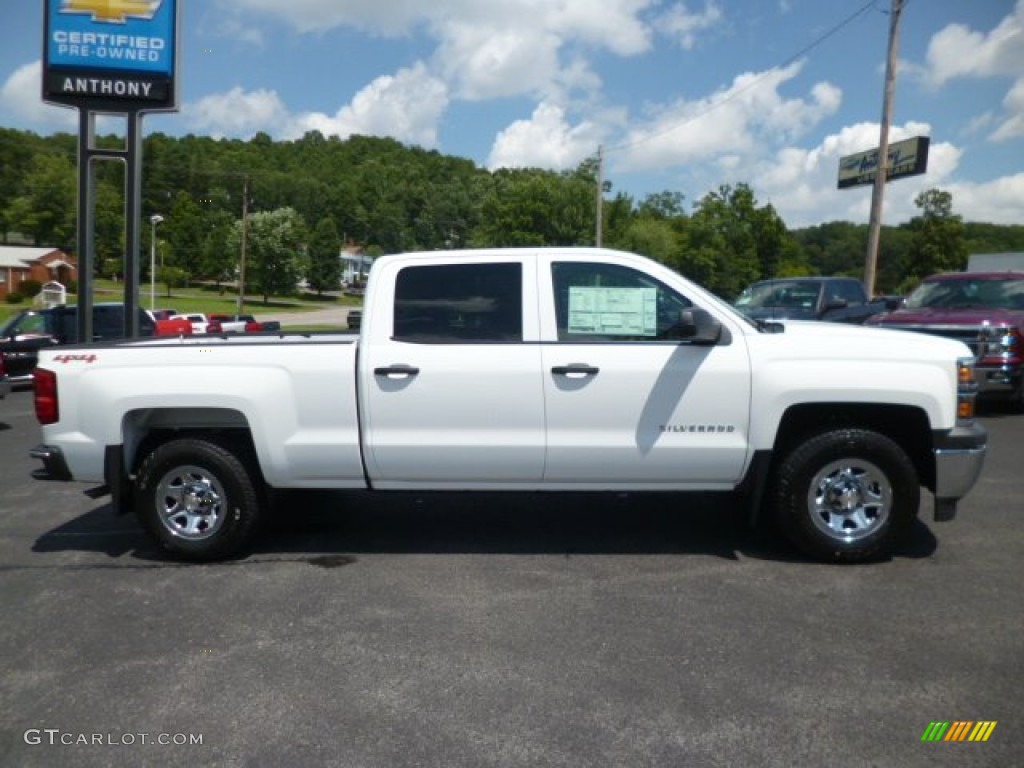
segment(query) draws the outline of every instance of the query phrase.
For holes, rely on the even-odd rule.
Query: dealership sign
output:
[[[176,67],[177,59],[177,0],[43,0],[46,4],[42,95],[44,101],[95,110],[116,112],[171,110],[177,109]]]
[[[926,173],[928,154],[930,141],[929,137],[916,137],[911,139],[889,144],[888,149],[888,162],[886,168],[886,179],[891,180]],[[838,189],[855,186],[873,184],[877,172],[879,149],[871,150],[840,158],[838,180]]]

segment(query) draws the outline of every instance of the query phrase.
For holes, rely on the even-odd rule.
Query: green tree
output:
[[[915,200],[915,205],[922,211],[921,215],[913,218],[909,224],[913,237],[910,249],[909,270],[911,278],[922,278],[935,272],[959,271],[965,268],[968,254],[965,238],[965,228],[961,217],[953,213],[951,193],[933,188],[920,193]]]
[[[166,265],[157,269],[157,274],[159,281],[166,287],[166,298],[172,298],[172,288],[179,288],[187,286],[188,274],[184,269],[176,266]]]
[[[774,210],[758,211],[752,189],[746,183],[735,186],[723,185],[718,191],[707,194],[697,205],[688,228],[688,247],[681,256],[679,266],[681,270],[724,298],[730,299],[765,272],[765,260],[776,259],[781,222],[774,223]],[[766,237],[765,242],[759,242],[758,236]]]
[[[184,274],[187,281],[201,274],[203,268],[204,210],[196,199],[186,192],[179,192],[175,197],[170,211],[161,227],[163,239],[168,243],[169,253],[164,254],[164,262],[181,270]]]
[[[263,295],[264,304],[268,303],[270,295],[294,295],[301,273],[300,267],[307,234],[305,222],[295,210],[290,208],[281,208],[273,211],[255,213],[248,217],[246,239],[246,291],[252,288]],[[236,222],[229,243],[235,252],[239,252],[240,247],[242,222]]]
[[[325,290],[337,290],[341,279],[340,240],[335,222],[332,218],[324,218],[319,221],[310,239],[309,248],[309,264],[306,279],[319,296]]]
[[[96,265],[99,275],[111,276],[123,274],[123,259],[125,251],[125,225],[123,173],[117,184],[102,180],[97,184],[95,202],[94,237]]]
[[[491,187],[482,203],[480,221],[471,238],[472,244],[480,246],[583,245],[593,244],[595,194],[593,183],[580,175],[562,174],[536,169],[500,169],[493,174]]]
[[[635,218],[615,242],[616,247],[651,258],[666,264],[672,264],[680,248],[679,238],[671,222],[665,220],[646,217]]]
[[[235,222],[230,214],[222,210],[213,210],[204,217],[204,227],[199,274],[202,278],[214,280],[218,285],[224,281],[233,279],[239,258],[239,243],[232,240],[232,233]]]
[[[30,235],[36,244],[59,245],[63,246],[75,242],[77,185],[75,167],[65,155],[43,153],[33,157],[28,175],[23,182],[23,194],[12,201],[7,213],[12,227]]]

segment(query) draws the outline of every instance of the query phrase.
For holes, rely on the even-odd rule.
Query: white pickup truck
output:
[[[37,477],[103,483],[119,512],[134,511],[147,531],[169,551],[188,560],[224,558],[244,548],[264,513],[269,489],[580,491],[740,491],[754,516],[767,513],[805,554],[828,561],[861,561],[885,556],[905,538],[918,512],[921,485],[935,493],[935,519],[950,519],[982,470],[987,434],[973,419],[975,389],[970,349],[958,341],[896,331],[816,323],[759,324],[666,267],[636,255],[600,249],[540,248],[399,254],[380,258],[371,269],[361,332],[254,336],[153,338],[43,350],[35,376],[35,403],[44,442],[31,451],[44,464]]]

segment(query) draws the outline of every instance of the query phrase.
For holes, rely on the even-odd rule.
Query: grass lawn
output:
[[[215,286],[197,286],[172,290],[169,297],[166,287],[158,284],[155,296],[156,308],[173,308],[182,313],[194,312],[234,314],[237,307],[237,296],[232,288],[224,288],[223,293]],[[305,294],[301,297],[270,297],[265,305],[262,295],[245,297],[244,312],[260,317],[270,313],[311,311],[342,306],[361,306],[361,297],[341,296],[326,296],[318,297],[314,294]],[[123,285],[109,280],[95,280],[93,297],[95,301],[123,301]],[[31,308],[31,301],[27,300],[17,304],[0,303],[0,323],[24,309]],[[144,308],[150,309],[149,283],[140,286],[140,302]],[[69,303],[76,303],[76,297],[70,294]]]

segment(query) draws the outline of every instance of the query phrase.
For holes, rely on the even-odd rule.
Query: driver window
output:
[[[45,320],[43,316],[38,314],[25,315],[19,322],[15,332],[20,335],[37,334],[45,334],[47,331]]]
[[[558,337],[559,341],[586,342],[630,341],[658,341],[673,340],[672,332],[679,322],[680,312],[693,306],[689,300],[648,275],[633,269],[616,265],[580,262],[555,262],[552,269]]]

